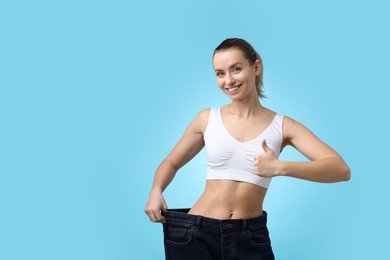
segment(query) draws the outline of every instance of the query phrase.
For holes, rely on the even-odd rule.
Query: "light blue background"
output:
[[[389,219],[388,184],[390,180],[388,166],[388,105],[389,37],[389,5],[384,1],[311,1],[307,0],[285,1],[178,1],[1,1],[0,9],[0,259],[94,259],[163,259],[162,229],[159,224],[150,223],[143,210],[148,197],[155,169],[173,147],[191,120],[201,109],[222,105],[230,101],[217,88],[211,64],[212,50],[226,37],[241,37],[247,39],[261,54],[264,62],[265,106],[302,122],[341,154],[352,170],[352,180],[346,183],[321,184],[289,178],[274,178],[264,205],[269,214],[269,227],[277,259],[323,260],[352,259],[390,259],[388,248]],[[205,183],[205,156],[203,152],[182,169],[164,194],[170,208],[190,207],[202,193]],[[306,160],[290,147],[281,154],[281,160]]]

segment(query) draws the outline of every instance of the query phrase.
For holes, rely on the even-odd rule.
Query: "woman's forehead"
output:
[[[214,53],[213,63],[214,69],[221,69],[228,68],[237,63],[245,64],[249,62],[245,59],[245,58],[242,51],[236,48],[228,48],[230,49],[220,50]]]

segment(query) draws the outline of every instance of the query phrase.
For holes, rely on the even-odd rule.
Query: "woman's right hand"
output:
[[[162,216],[160,210],[167,210],[167,205],[163,196],[161,192],[151,190],[153,191],[150,193],[148,201],[144,210],[152,222],[156,222],[165,223],[166,221],[165,217]]]

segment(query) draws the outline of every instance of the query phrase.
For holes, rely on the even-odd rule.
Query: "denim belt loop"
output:
[[[247,230],[247,223],[246,219],[243,219],[242,227],[242,231],[244,235],[245,234]]]
[[[195,230],[198,231],[199,231],[201,222],[201,218],[203,218],[201,216],[197,216],[195,227]]]

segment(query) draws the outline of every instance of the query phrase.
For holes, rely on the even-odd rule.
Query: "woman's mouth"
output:
[[[242,84],[229,88],[225,88],[231,93],[237,91],[241,86]]]

